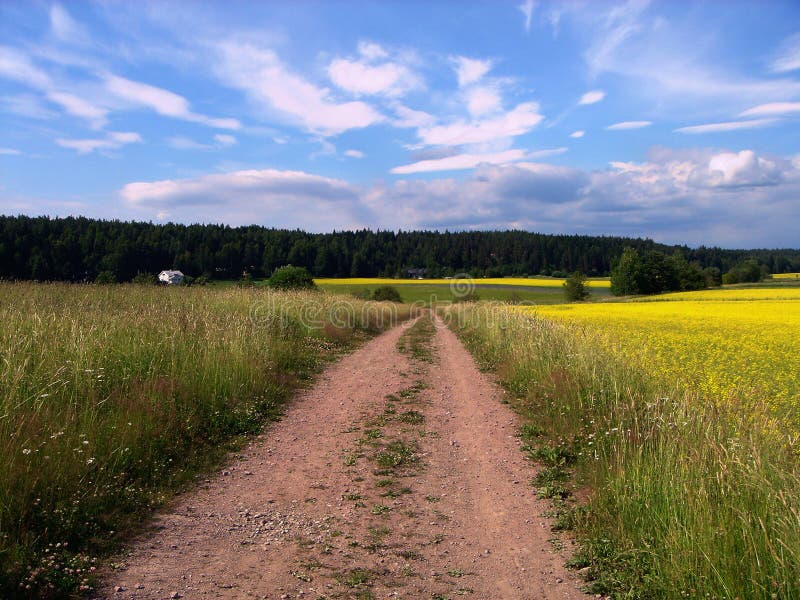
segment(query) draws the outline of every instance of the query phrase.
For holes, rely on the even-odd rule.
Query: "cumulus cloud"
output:
[[[502,101],[498,90],[492,86],[475,86],[468,91],[466,97],[468,110],[473,117],[478,117],[486,114],[495,112],[502,108]]]
[[[700,134],[726,132],[747,129],[759,128],[771,125],[777,122],[776,119],[753,119],[755,120],[725,122],[697,125],[678,128],[673,131],[686,134]]]
[[[358,190],[346,182],[299,171],[263,170],[245,170],[228,173],[206,175],[194,178],[128,183],[118,193],[129,207],[143,214],[163,213],[177,220],[197,221],[198,211],[206,222],[223,222],[235,224],[263,223],[281,227],[293,227],[302,221],[303,227],[312,230],[325,230],[358,227],[371,218],[359,200]]]
[[[740,117],[750,117],[757,116],[761,117],[768,116],[779,116],[800,113],[800,102],[780,102],[776,103],[770,103],[758,105],[739,114]]]
[[[603,100],[606,94],[603,90],[593,90],[583,94],[580,99],[578,105],[589,105],[597,103]]]
[[[99,150],[105,150],[116,149],[128,144],[139,143],[143,141],[140,135],[134,132],[108,132],[105,138],[81,139],[70,139],[60,138],[56,139],[56,143],[63,147],[75,150],[80,154],[87,154]]]
[[[620,122],[607,126],[606,129],[611,131],[622,130],[626,130],[639,129],[647,127],[653,124],[651,121],[623,121],[625,122]]]
[[[228,42],[218,45],[218,61],[215,67],[218,76],[230,86],[243,91],[255,101],[280,114],[314,134],[328,136],[336,135],[348,130],[363,128],[383,121],[384,117],[369,105],[359,101],[340,102],[333,98],[328,89],[318,87],[288,69],[273,51],[250,44]]]
[[[127,206],[143,218],[154,218],[158,212],[180,221],[220,221],[233,224],[259,223],[321,231],[347,227],[483,229],[516,227],[546,232],[651,236],[660,241],[697,244],[713,242],[734,247],[795,244],[800,215],[796,200],[800,192],[800,156],[793,159],[763,156],[751,150],[733,151],[653,149],[644,163],[615,162],[606,170],[588,171],[518,159],[518,153],[505,156],[513,161],[499,164],[483,159],[466,179],[398,179],[390,184],[377,183],[363,189],[338,180],[296,171],[259,170],[207,175],[195,178],[133,183],[119,191]],[[428,165],[417,165],[420,173]],[[453,159],[469,160],[458,154]]]
[[[382,47],[375,43],[361,42],[359,46],[360,59],[346,58],[337,58],[331,61],[328,67],[328,74],[332,82],[341,89],[356,95],[373,95],[400,96],[415,88],[423,87],[420,78],[407,66],[396,61],[388,60],[389,55]]]
[[[489,72],[492,67],[492,60],[485,60],[473,59],[461,56],[453,57],[457,75],[459,88],[475,83],[485,76]]]

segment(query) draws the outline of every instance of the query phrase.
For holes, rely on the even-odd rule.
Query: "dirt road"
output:
[[[197,490],[186,494],[135,543],[121,566],[106,577],[98,597],[123,599],[204,598],[404,598],[559,599],[582,598],[576,578],[563,568],[564,558],[555,552],[544,501],[538,501],[529,482],[535,468],[520,453],[515,416],[501,401],[504,393],[481,372],[457,338],[440,324],[434,329],[427,320],[413,328],[399,327],[381,335],[326,370],[314,387],[300,394],[285,415]]]

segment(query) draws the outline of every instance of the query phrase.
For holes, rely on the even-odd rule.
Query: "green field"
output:
[[[332,311],[336,297],[320,293],[278,293],[256,288],[112,286],[0,282],[0,598],[62,598],[91,585],[96,557],[116,547],[150,511],[252,433],[280,413],[283,402],[324,363],[354,343],[407,317],[407,307],[352,300],[350,314]]]
[[[360,283],[351,283],[349,279],[333,280],[317,280],[318,287],[331,293],[355,296],[367,292],[371,293],[380,286],[389,285],[396,288],[404,302],[428,305],[452,302],[459,299],[463,293],[464,285],[459,284],[460,280],[453,280],[448,283],[431,283],[413,280],[356,280]],[[518,279],[511,283],[483,283],[479,280],[469,280],[478,299],[510,303],[555,304],[566,302],[560,280],[549,280],[547,285],[526,285]],[[609,289],[605,287],[591,287],[591,298],[604,298],[609,296]]]

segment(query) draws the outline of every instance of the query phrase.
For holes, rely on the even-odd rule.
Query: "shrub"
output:
[[[283,290],[316,289],[316,286],[311,275],[306,268],[288,265],[276,269],[268,281],[269,287],[274,289]]]
[[[579,271],[576,271],[565,280],[563,287],[566,298],[570,302],[586,300],[589,296],[590,292],[586,284],[586,276]]]
[[[402,297],[396,288],[391,286],[381,286],[374,290],[372,294],[372,299],[376,301],[386,301],[399,303],[403,303]]]
[[[116,276],[113,272],[105,270],[99,273],[95,279],[95,283],[100,284],[113,284],[118,282]]]
[[[143,272],[139,271],[134,277],[132,281],[133,283],[141,285],[155,285],[158,281],[156,276],[150,273]]]

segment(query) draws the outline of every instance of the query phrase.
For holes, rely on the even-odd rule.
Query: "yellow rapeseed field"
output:
[[[538,278],[491,278],[469,279],[399,279],[377,278],[321,278],[315,279],[316,283],[322,285],[407,285],[420,284],[425,285],[438,284],[443,285],[471,283],[477,286],[486,285],[503,285],[537,287],[561,287],[565,279],[540,277]],[[588,279],[587,286],[595,288],[610,288],[610,283],[609,279]]]
[[[790,289],[751,288],[747,289],[727,289],[671,294],[636,301],[544,306],[530,309],[541,317],[562,319],[574,323],[587,325],[601,333],[604,339],[632,363],[658,376],[675,380],[684,387],[698,390],[709,400],[736,400],[759,405],[765,402],[774,408],[777,416],[789,418],[800,429],[800,288]]]

